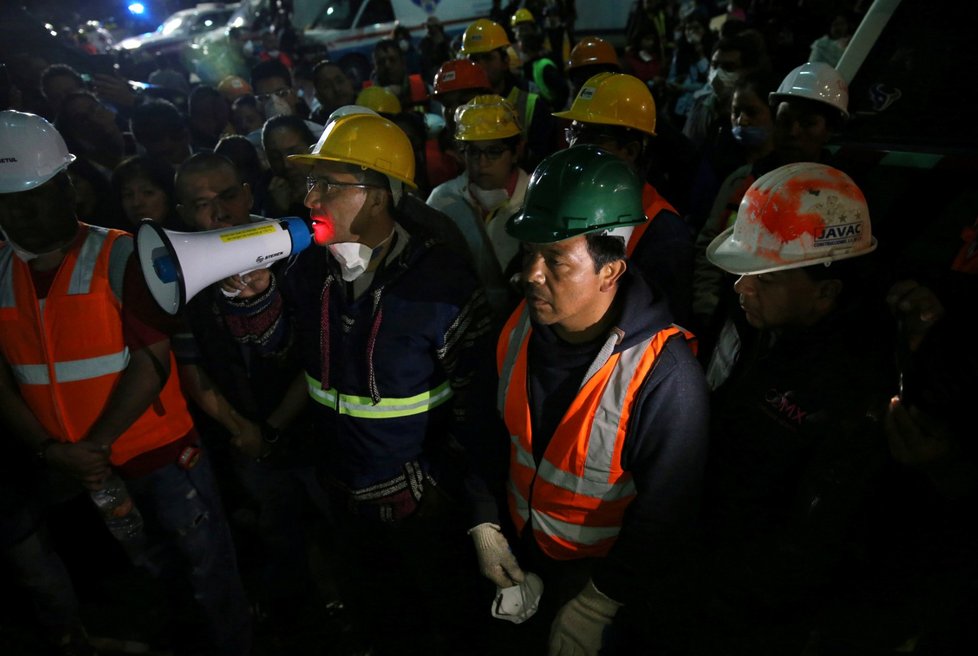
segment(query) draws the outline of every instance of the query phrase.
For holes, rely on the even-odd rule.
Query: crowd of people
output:
[[[213,86],[163,58],[140,93],[121,75],[84,75],[64,63],[0,73],[0,417],[7,457],[0,464],[0,552],[5,567],[3,595],[30,607],[38,653],[312,654],[757,655],[972,653],[978,576],[976,460],[968,407],[978,388],[973,338],[978,225],[961,226],[963,242],[946,244],[945,267],[930,271],[901,260],[876,228],[859,174],[828,149],[851,117],[847,84],[836,65],[864,8],[858,1],[816,11],[826,33],[787,39],[778,3],[639,0],[629,18],[624,48],[575,30],[574,2],[499,2],[453,41],[432,15],[418,44],[403,25],[376,43],[370,77],[360,81],[339,63],[301,48],[301,37],[279,20],[258,51],[238,49]],[[274,264],[212,282],[173,313],[156,305],[132,236],[145,220],[182,233],[252,226],[260,236],[284,217],[301,217],[313,246]],[[83,590],[121,571],[145,583],[124,591],[123,603],[139,605],[151,583],[167,613],[157,624],[90,629]]]

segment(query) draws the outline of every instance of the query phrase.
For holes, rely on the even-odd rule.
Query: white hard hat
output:
[[[818,62],[809,62],[795,68],[784,78],[776,92],[772,92],[768,97],[771,104],[794,98],[803,98],[828,104],[841,112],[844,117],[848,118],[848,85],[836,69],[826,63]]]
[[[0,111],[0,193],[14,193],[26,191],[43,184],[65,169],[75,158],[68,150],[63,138],[48,121],[37,115],[10,110]]]
[[[735,224],[713,240],[707,249],[707,257],[711,263],[731,273],[742,275],[752,275],[831,262],[867,254],[876,248],[877,242],[871,234],[870,218],[864,195],[848,175],[832,167],[818,163],[802,162],[780,167],[762,176],[751,185],[740,204]]]

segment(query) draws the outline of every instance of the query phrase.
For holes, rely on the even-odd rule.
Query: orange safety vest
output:
[[[962,273],[973,274],[978,274],[978,218],[973,225],[964,228],[961,233],[962,242],[964,242],[952,262],[951,269]]]
[[[643,187],[642,203],[646,216],[648,220],[641,224],[634,226],[630,236],[626,245],[626,255],[630,257],[632,256],[639,242],[650,224],[661,211],[669,211],[678,214],[671,204],[662,197],[652,185],[645,183]]]
[[[113,243],[125,232],[83,225],[84,237],[65,255],[45,300],[37,299],[28,265],[14,256],[11,248],[0,248],[0,351],[8,364],[24,401],[48,434],[63,442],[77,442],[83,439],[101,414],[130,358],[123,336],[122,306],[111,286],[109,275],[109,262]],[[193,426],[177,377],[175,359],[170,354],[170,375],[158,399],[112,445],[111,463],[119,466],[136,456],[186,436]]]
[[[634,400],[654,366],[658,355],[668,340],[676,335],[692,336],[679,327],[672,326],[619,353],[611,353],[619,336],[612,335],[591,366],[579,391],[554,433],[537,467],[533,454],[530,408],[527,395],[527,354],[532,325],[523,302],[507,321],[497,344],[497,366],[499,374],[498,406],[510,434],[510,475],[507,490],[509,512],[520,534],[531,517],[534,536],[542,551],[555,560],[566,560],[606,555],[617,539],[626,509],[637,494],[631,474],[621,468],[621,456]]]

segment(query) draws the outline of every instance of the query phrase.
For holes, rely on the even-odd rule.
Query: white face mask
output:
[[[736,85],[740,78],[739,72],[730,72],[723,69],[716,69],[716,74],[715,76],[716,80],[715,85],[718,84],[727,89],[731,89]]]
[[[329,244],[327,248],[340,265],[342,279],[347,282],[352,282],[359,278],[368,268],[372,259],[382,250],[384,246],[393,237],[393,230],[390,235],[373,249],[359,242],[345,242]]]
[[[410,42],[407,40],[402,39],[398,41],[399,48],[400,48],[402,52],[407,53],[410,47]]]
[[[289,104],[282,98],[274,95],[266,101],[263,106],[266,120],[281,115],[292,115],[293,111]]]
[[[519,624],[525,621],[534,615],[538,608],[543,589],[543,581],[534,573],[526,571],[523,583],[506,588],[497,588],[497,593],[492,605],[491,610],[493,617]]]
[[[475,199],[483,210],[490,211],[495,209],[510,199],[506,189],[498,189],[484,190],[475,184],[471,182],[469,189]]]

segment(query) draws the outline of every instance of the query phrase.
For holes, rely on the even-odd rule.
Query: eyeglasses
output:
[[[311,192],[321,185],[325,188],[325,195],[332,195],[345,188],[381,189],[380,186],[362,183],[352,183],[336,182],[323,178],[310,176],[306,178],[307,188],[307,192]]]
[[[482,149],[470,144],[465,144],[460,147],[461,153],[466,157],[475,160],[484,157],[491,162],[497,161],[502,155],[511,149],[503,146],[498,146]]]
[[[291,87],[285,87],[269,93],[257,94],[255,97],[258,102],[265,103],[273,96],[283,99],[287,97],[291,92]]]
[[[584,144],[599,144],[619,141],[617,135],[615,135],[597,128],[581,126],[573,126],[565,128],[564,133],[566,141],[570,145],[574,145],[578,142]]]

